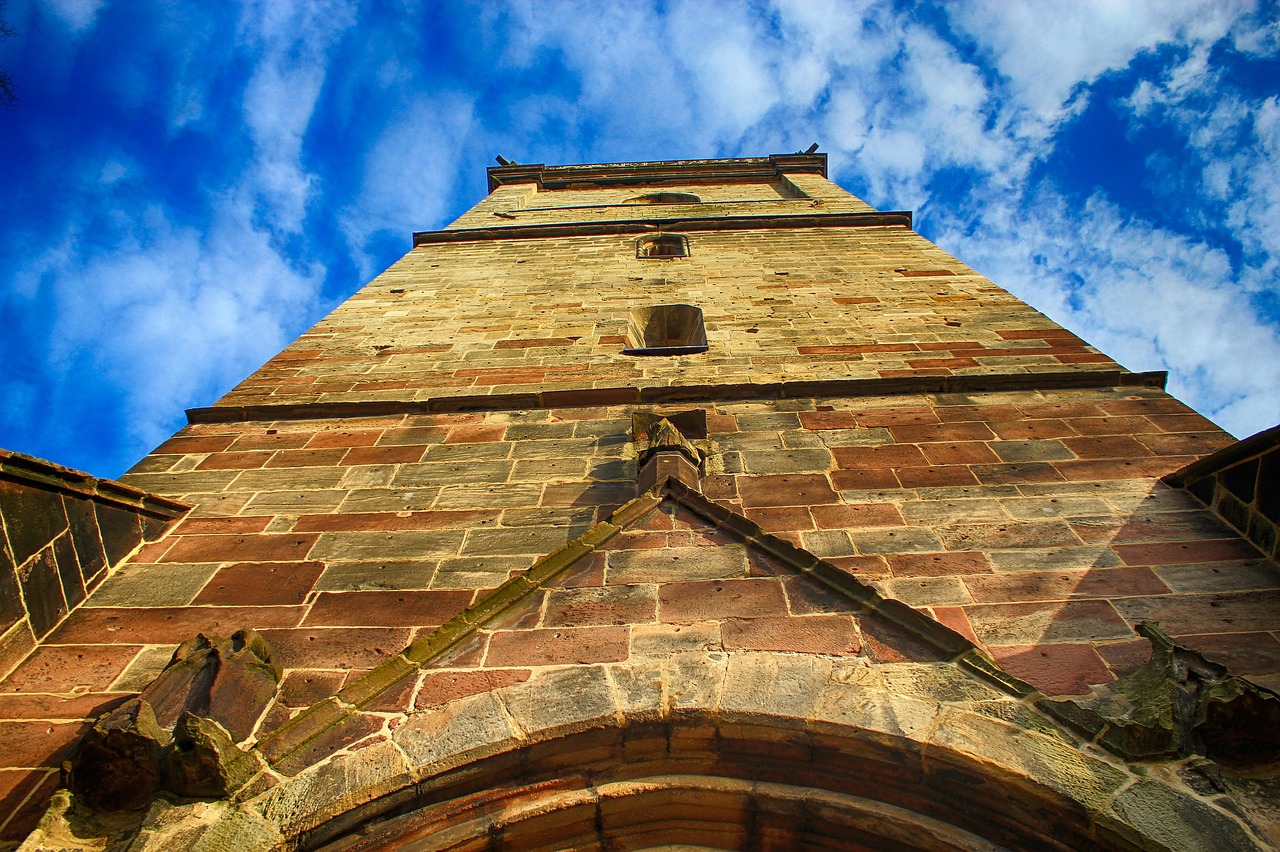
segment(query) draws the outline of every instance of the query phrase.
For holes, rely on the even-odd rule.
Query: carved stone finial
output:
[[[1280,766],[1280,695],[1230,673],[1226,667],[1205,659],[1201,654],[1174,641],[1154,622],[1141,622],[1135,630],[1152,644],[1152,657],[1145,667],[1108,685],[1095,688],[1092,695],[1083,699],[1040,700],[1040,708],[1087,735],[1111,751],[1126,758],[1185,757],[1200,753],[1227,768],[1251,772]]]
[[[255,774],[261,761],[234,745],[247,737],[275,694],[281,671],[265,641],[255,631],[239,631],[227,639],[199,635],[181,644],[162,673],[135,698],[99,718],[80,744],[68,767],[66,785],[91,807],[109,811],[136,809],[145,806],[161,789],[189,797],[225,797]]]

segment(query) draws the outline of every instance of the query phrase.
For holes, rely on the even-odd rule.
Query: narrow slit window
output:
[[[639,238],[637,242],[637,258],[672,258],[689,256],[688,240],[686,236],[675,234],[661,234]]]
[[[701,308],[689,305],[677,304],[632,309],[627,338],[628,347],[622,351],[625,355],[668,356],[702,353],[709,350]]]
[[[629,204],[647,205],[660,204],[696,204],[701,202],[699,196],[690,193],[672,192],[657,192],[644,194],[627,199],[624,203]]]

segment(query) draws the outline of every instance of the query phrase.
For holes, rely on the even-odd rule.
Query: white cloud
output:
[[[269,220],[274,227],[285,232],[300,232],[314,188],[315,177],[302,163],[303,142],[327,72],[328,51],[355,19],[354,8],[346,4],[320,2],[301,4],[262,2],[246,4],[241,19],[241,36],[261,57],[247,85],[244,97],[244,118],[255,147],[254,180]]]
[[[973,221],[950,221],[937,240],[962,259],[1135,371],[1169,369],[1171,391],[1236,434],[1249,434],[1280,421],[1280,401],[1273,389],[1280,386],[1280,330],[1258,319],[1246,294],[1236,285],[1227,254],[1201,241],[1127,217],[1114,205],[1095,195],[1082,209],[1073,209],[1065,199],[1045,188],[1035,198],[1035,204],[1020,208],[992,196],[983,200],[987,211],[974,234]]]
[[[1109,0],[1060,0],[1056,2],[1010,3],[999,0],[978,0],[946,7],[949,19],[964,33],[974,40],[1007,84],[1013,102],[1029,113],[1030,123],[1020,129],[1034,139],[1079,109],[1080,102],[1072,103],[1080,85],[1090,83],[1108,71],[1126,67],[1138,53],[1175,41],[1194,46],[1216,43],[1229,32],[1234,21],[1257,5],[1247,0],[1165,0],[1159,3],[1138,3]]]
[[[376,234],[389,232],[407,241],[410,231],[441,226],[444,212],[456,187],[462,153],[469,148],[468,138],[473,129],[473,103],[452,95],[409,104],[376,139],[364,159],[360,192],[354,203],[341,213],[341,226],[365,277],[380,270],[371,267],[372,260],[365,253],[370,238]]]
[[[79,36],[87,34],[95,25],[97,16],[105,4],[105,0],[44,0],[45,9],[55,17],[73,33]]]

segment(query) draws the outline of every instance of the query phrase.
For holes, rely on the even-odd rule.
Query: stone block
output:
[[[1099,810],[1129,778],[1124,772],[1083,752],[1076,743],[1027,731],[1019,727],[973,713],[951,709],[944,712],[929,735],[925,764],[927,772],[945,772],[944,754],[950,752],[969,756],[983,764],[993,765],[1024,780],[1028,787],[1046,787],[1093,810]],[[928,757],[937,752],[934,764]]]
[[[1067,602],[978,605],[967,607],[967,613],[975,632],[985,645],[1029,645],[1131,638],[1131,628],[1108,601],[1073,601]]]
[[[770,578],[753,578],[680,582],[666,583],[659,588],[659,619],[667,623],[693,623],[715,619],[752,617],[761,613],[785,611],[786,603],[780,581]]]
[[[740,652],[730,654],[719,705],[721,715],[731,719],[754,716],[775,717],[783,716],[803,720],[811,717],[832,670],[832,662],[819,656]]]
[[[502,689],[497,694],[503,705],[525,736],[534,741],[539,741],[593,729],[616,727],[620,721],[620,710],[603,666],[583,666],[539,672],[527,682]]]
[[[650,550],[624,550],[609,552],[607,559],[606,577],[610,584],[659,583],[703,579],[721,579],[746,576],[747,570],[747,551],[742,545],[721,545],[723,546],[668,547]]]
[[[629,640],[627,628],[618,626],[500,631],[491,636],[485,665],[495,667],[582,664],[609,662],[627,659]]]
[[[543,616],[543,624],[547,627],[571,627],[601,625],[643,624],[656,621],[657,598],[654,586],[611,585],[597,588],[552,590],[549,594]]]

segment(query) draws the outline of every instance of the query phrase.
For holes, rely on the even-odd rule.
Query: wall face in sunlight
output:
[[[884,685],[884,713],[910,715],[910,689],[939,702],[1007,702],[1008,720],[1032,712],[1023,680],[1047,695],[1075,695],[1141,668],[1149,653],[1133,626],[1155,619],[1176,639],[1260,683],[1280,687],[1280,570],[1190,494],[1159,481],[1233,439],[1160,389],[1160,376],[1132,373],[912,231],[909,214],[875,211],[826,180],[822,155],[763,159],[490,170],[494,192],[446,230],[419,234],[413,250],[139,463],[125,482],[195,507],[176,526],[112,571],[3,683],[25,702],[0,702],[13,731],[64,720],[5,761],[21,812],[8,831],[27,831],[57,781],[56,768],[95,714],[146,687],[182,640],[252,626],[268,642],[284,676],[245,745],[283,780],[254,799],[260,813],[290,813],[288,831],[322,830],[299,778],[349,785],[365,775],[341,767],[392,751],[432,777],[441,719],[524,720],[515,701],[489,715],[458,711],[557,679],[604,682],[604,667],[669,666],[691,654],[711,667],[738,659],[823,668],[842,689],[863,676]],[[681,316],[682,333],[637,347],[635,317]],[[1029,733],[1074,756],[1082,744],[1043,718]],[[549,730],[588,699],[570,692],[564,706],[528,709]],[[331,818],[392,788],[345,791]],[[679,236],[668,255],[645,257],[640,244],[658,234]],[[989,654],[1004,673],[963,668]],[[1078,804],[1093,794],[1065,783],[1060,793]],[[659,678],[666,698],[694,687]],[[670,467],[654,474],[662,446]]]

